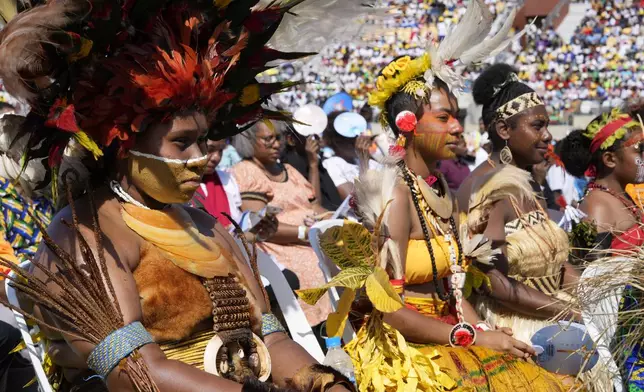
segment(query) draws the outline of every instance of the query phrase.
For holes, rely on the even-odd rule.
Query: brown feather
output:
[[[86,2],[70,1],[55,1],[34,8],[18,15],[10,21],[0,33],[0,76],[8,93],[33,103],[37,96],[35,85],[45,87],[54,70],[65,62],[64,58],[57,56],[55,49],[58,44],[54,36],[61,33],[64,27],[74,19],[81,16],[86,6]]]

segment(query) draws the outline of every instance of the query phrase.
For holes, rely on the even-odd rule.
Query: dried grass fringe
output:
[[[96,254],[91,248],[79,229],[78,218],[70,190],[67,194],[72,213],[72,223],[62,221],[65,225],[75,232],[78,238],[81,254],[81,259],[59,247],[47,233],[46,228],[36,218],[32,216],[43,236],[43,241],[59,261],[57,274],[51,271],[46,267],[36,263],[31,264],[46,276],[45,280],[37,277],[35,273],[26,270],[6,260],[0,259],[0,265],[11,269],[17,277],[1,274],[11,281],[10,285],[36,304],[55,316],[62,326],[55,326],[2,300],[3,304],[27,318],[56,331],[97,345],[112,332],[125,326],[113,285],[109,280],[102,242],[103,238],[98,221],[98,215],[91,189],[88,191],[93,221],[94,240],[96,244]],[[156,392],[160,391],[150,375],[149,370],[139,351],[135,351],[118,365],[119,369],[125,372],[130,379],[135,390],[141,392]],[[71,170],[63,174],[64,179],[75,172]],[[48,282],[53,282],[56,287],[48,287]]]

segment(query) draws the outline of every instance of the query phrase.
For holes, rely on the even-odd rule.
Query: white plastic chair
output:
[[[618,317],[619,303],[623,293],[623,287],[616,285],[620,288],[609,294],[605,289],[588,290],[583,293],[584,301],[582,311],[582,318],[589,334],[595,343],[600,359],[606,366],[612,377],[615,392],[623,392],[624,388],[618,367],[611,353],[610,344],[616,332]],[[625,282],[630,271],[630,263],[628,259],[617,259],[610,265],[597,266],[590,263],[581,275],[579,282],[579,287],[587,287],[586,282],[590,279],[595,279],[604,274],[606,279],[611,279],[617,282]]]
[[[266,253],[258,249],[258,255],[257,259],[260,275],[268,281],[271,286],[284,317],[288,328],[294,341],[300,345],[314,358],[321,363],[324,358],[324,354],[297,300],[297,299],[282,272],[272,257]],[[242,250],[243,248],[241,241],[235,238],[235,239]]]
[[[309,240],[312,248],[318,258],[319,266],[323,273],[326,282],[329,282],[339,271],[338,267],[326,256],[320,247],[319,242],[319,236],[331,227],[343,226],[345,220],[339,219],[329,219],[314,224],[309,231]],[[342,337],[345,344],[346,344],[355,338],[355,332],[349,322],[346,322]],[[335,312],[337,309],[340,298],[337,288],[333,287],[328,290],[332,308]]]
[[[36,376],[41,389],[44,392],[54,392],[48,380],[42,365],[42,359],[39,355],[39,351],[35,345],[30,334],[28,326],[24,317],[19,313],[13,310],[13,313],[26,346],[26,350],[29,358],[35,370]],[[6,279],[4,283],[9,304],[19,308],[20,306],[15,289],[10,284],[10,280]],[[29,269],[32,264],[28,261],[22,263],[20,266],[25,269]],[[13,271],[8,274],[12,277],[16,276]]]

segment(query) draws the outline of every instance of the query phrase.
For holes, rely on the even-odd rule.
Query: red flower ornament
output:
[[[473,336],[469,331],[465,330],[459,330],[455,332],[455,337],[456,343],[457,345],[463,347],[467,347],[472,345],[474,341]]]
[[[405,110],[399,113],[396,117],[395,122],[397,127],[401,132],[406,133],[415,131],[417,124],[417,119],[415,114],[410,111]]]

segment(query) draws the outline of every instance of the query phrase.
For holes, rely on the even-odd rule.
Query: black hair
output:
[[[504,146],[504,142],[498,135],[494,126],[497,116],[496,110],[515,98],[527,93],[534,92],[532,88],[522,82],[516,81],[509,81],[512,74],[516,74],[518,71],[508,64],[499,63],[491,66],[484,71],[475,81],[473,87],[472,92],[475,103],[479,105],[483,105],[482,114],[484,125],[489,134],[494,150],[498,150]],[[516,117],[510,117],[507,122],[512,129],[516,124]]]
[[[592,155],[590,151],[591,140],[584,135],[585,130],[580,129],[576,129],[558,143],[559,155],[567,171],[575,177],[583,177],[586,170],[592,162],[596,165],[601,162],[601,149]]]
[[[419,120],[423,114],[423,105],[429,102],[430,92],[423,98],[418,98],[406,92],[400,91],[392,96],[385,104],[386,120],[389,125],[396,136],[398,136],[399,131],[395,123],[396,115],[405,110],[413,112]],[[440,79],[436,78],[434,80],[434,87],[439,90],[444,91],[449,94],[449,88],[445,82]],[[419,81],[422,78],[418,78]]]
[[[327,126],[324,131],[323,136],[326,142],[327,146],[335,150],[338,146],[345,145],[351,145],[355,142],[355,138],[347,138],[343,136],[338,133],[334,126],[335,119],[341,114],[346,113],[346,111],[336,111],[328,114],[328,121]]]
[[[594,165],[598,174],[603,173],[606,171],[602,158],[602,154],[607,151],[612,152],[619,150],[623,145],[625,138],[617,139],[612,145],[605,149],[599,149],[593,153],[590,152],[591,139],[585,136],[586,130],[576,129],[559,142],[559,155],[567,171],[574,176],[578,177],[582,177],[590,165]],[[604,120],[604,115],[599,115],[590,122],[587,128],[594,124]]]

